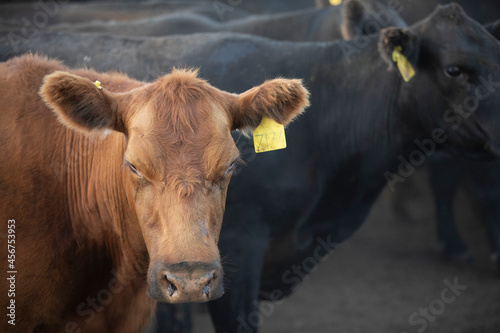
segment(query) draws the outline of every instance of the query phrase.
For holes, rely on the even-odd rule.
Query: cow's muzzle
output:
[[[155,266],[151,271],[149,285],[149,295],[157,301],[171,303],[196,302],[206,302],[220,297],[223,294],[222,271],[219,261],[213,263],[197,262],[183,262],[172,264],[160,264]]]

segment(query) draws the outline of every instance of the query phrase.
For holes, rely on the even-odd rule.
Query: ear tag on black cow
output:
[[[332,6],[336,6],[341,4],[342,2],[342,0],[329,0],[329,1]]]
[[[392,56],[393,61],[397,63],[398,68],[405,82],[409,81],[415,76],[415,72],[411,64],[406,56],[405,56],[401,53],[402,49],[401,46],[396,46],[393,51]]]
[[[286,140],[285,135],[284,126],[278,123],[270,118],[263,117],[261,122],[257,128],[253,132],[254,145],[256,153],[264,152],[286,148]]]
[[[104,88],[101,86],[101,82],[96,80],[94,83],[95,86],[101,90]]]

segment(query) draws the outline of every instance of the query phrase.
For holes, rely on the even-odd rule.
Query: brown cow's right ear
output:
[[[268,117],[283,125],[287,125],[309,105],[309,93],[303,85],[301,80],[295,79],[273,79],[265,82],[261,85],[253,88],[243,93],[238,96],[238,104],[231,114],[232,122],[232,126],[231,130],[239,129],[243,131],[255,129],[260,123],[263,117]]]
[[[57,71],[45,77],[39,93],[46,104],[55,112],[62,124],[82,133],[89,134],[109,130],[113,130],[125,133],[126,129],[123,122],[122,116],[119,111],[119,100],[116,94],[110,92],[99,88],[89,79],[62,71]]]

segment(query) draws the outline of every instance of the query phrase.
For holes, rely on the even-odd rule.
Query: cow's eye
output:
[[[133,164],[127,161],[126,163],[129,168],[132,172],[133,173],[139,177],[140,178],[142,178],[142,175]]]
[[[454,65],[450,65],[452,66],[447,66],[445,69],[445,74],[450,78],[455,79],[459,78],[463,76],[463,72],[461,67]]]
[[[233,161],[226,171],[225,170],[224,176],[226,176],[234,170],[235,166],[240,165],[245,165],[245,162],[239,157]]]
[[[226,171],[225,170],[224,176],[226,176],[232,172],[236,164],[236,161],[233,161]]]

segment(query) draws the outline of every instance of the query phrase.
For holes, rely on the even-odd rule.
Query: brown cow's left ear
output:
[[[253,88],[243,93],[238,96],[238,105],[232,112],[232,130],[239,129],[244,131],[255,129],[260,123],[263,117],[268,117],[283,125],[287,125],[309,105],[309,93],[303,85],[301,80],[293,79],[273,79],[265,82],[261,85]]]
[[[89,134],[109,130],[113,130],[125,133],[126,131],[118,106],[119,102],[118,95],[99,88],[89,79],[62,71],[57,71],[45,77],[39,93],[44,101],[55,113],[63,124],[75,130],[85,134]]]
[[[401,52],[409,61],[415,69],[417,66],[419,51],[419,44],[418,37],[412,33],[408,28],[397,28],[392,27],[381,30],[378,45],[378,49],[381,56],[389,65],[389,68],[395,68],[396,64],[391,57],[396,46],[401,48]]]

